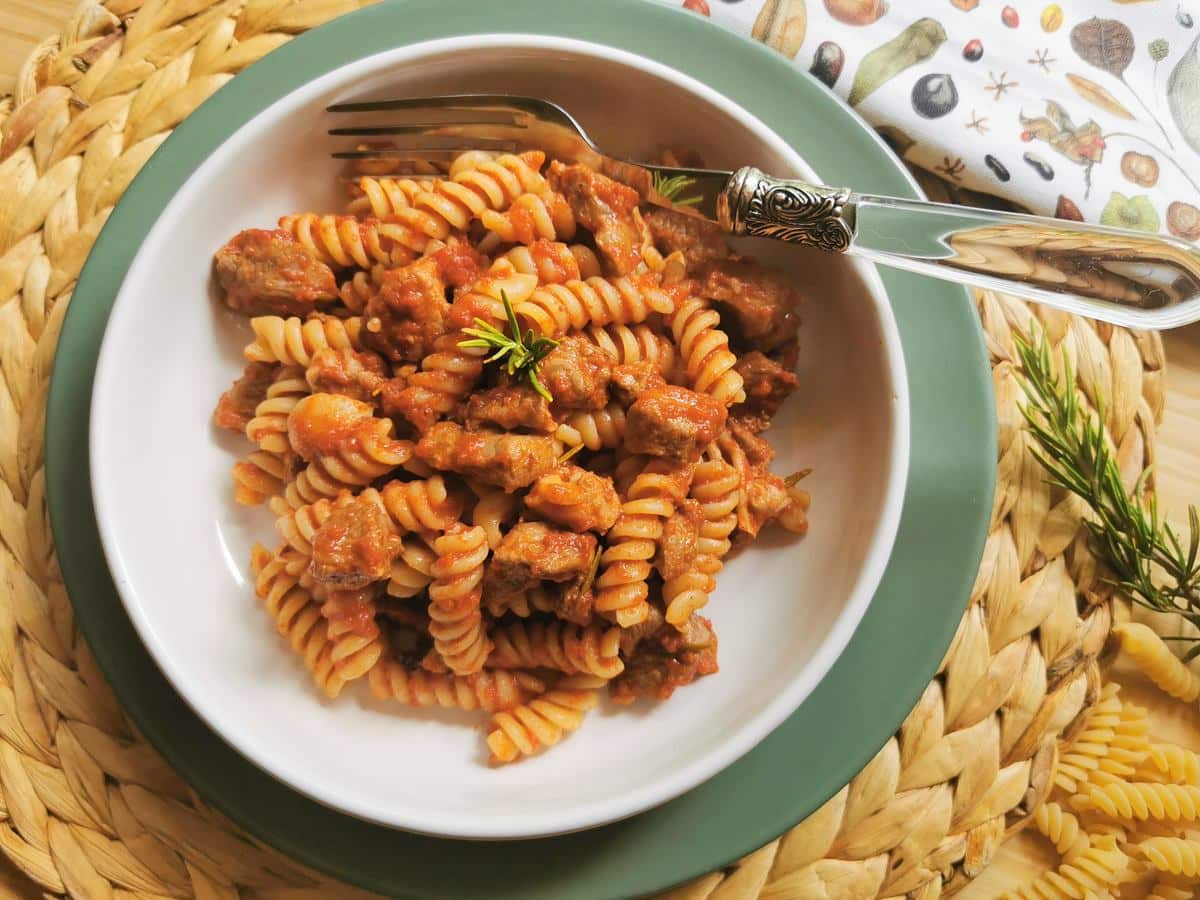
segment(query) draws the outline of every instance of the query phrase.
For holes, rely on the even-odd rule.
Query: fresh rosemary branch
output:
[[[678,197],[680,193],[695,184],[695,179],[685,175],[678,175],[670,177],[666,177],[656,171],[653,176],[653,187],[656,192],[666,199],[678,205],[685,206],[692,206],[700,203],[702,198],[697,195],[686,197]]]
[[[1064,380],[1054,374],[1048,345],[1043,335],[1036,346],[1018,337],[1017,348],[1023,370],[1022,386],[1028,403],[1022,407],[1027,429],[1040,446],[1033,453],[1048,474],[1050,483],[1077,495],[1087,503],[1095,516],[1086,521],[1094,554],[1112,572],[1111,583],[1136,603],[1156,611],[1175,613],[1200,629],[1200,517],[1195,506],[1188,507],[1189,533],[1185,544],[1178,532],[1161,518],[1155,497],[1145,490],[1151,469],[1145,469],[1131,491],[1125,488],[1114,452],[1105,438],[1103,406],[1093,415],[1081,408],[1067,358],[1063,359]],[[1200,655],[1200,642],[1188,651],[1185,660]]]
[[[458,342],[458,347],[494,350],[484,362],[491,362],[504,359],[509,376],[525,375],[538,393],[551,403],[554,399],[538,378],[538,364],[560,342],[544,335],[537,335],[531,328],[523,335],[507,294],[502,289],[501,298],[511,334],[507,334],[481,318],[475,318],[477,327],[463,330],[473,338]]]

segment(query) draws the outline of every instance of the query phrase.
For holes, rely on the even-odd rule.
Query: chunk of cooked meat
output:
[[[799,326],[798,307],[801,298],[784,275],[745,260],[718,260],[706,265],[700,277],[699,294],[718,302],[722,308],[724,323],[732,319],[731,335],[739,338],[746,348],[768,352],[795,338]]]
[[[615,274],[624,275],[632,271],[641,261],[638,232],[631,213],[640,200],[637,192],[628,186],[615,181],[582,164],[566,165],[554,160],[548,168],[547,178],[554,189],[564,195],[577,221],[593,233],[597,249]]]
[[[555,467],[562,446],[550,436],[505,434],[485,431],[468,432],[454,422],[438,422],[422,436],[416,448],[416,456],[436,469],[455,472],[501,488],[509,492],[528,486]]]
[[[545,433],[553,432],[557,424],[551,416],[549,402],[528,384],[516,383],[500,386],[472,395],[467,403],[465,420],[468,427],[474,429],[486,424],[492,424],[509,431],[522,428]]]
[[[723,230],[716,224],[695,215],[659,207],[650,207],[642,213],[643,217],[650,229],[656,248],[665,255],[678,251],[682,251],[688,273],[693,273],[707,262],[726,258],[729,254]]]
[[[637,362],[618,365],[613,368],[610,391],[614,400],[626,407],[634,403],[637,398],[649,390],[664,386],[666,382],[653,363],[643,360]]]
[[[538,378],[554,399],[554,408],[564,410],[593,410],[603,408],[607,401],[607,389],[613,373],[613,360],[605,351],[583,336],[573,335],[564,339],[538,364]]]
[[[790,505],[791,501],[785,482],[779,476],[767,471],[760,470],[751,478],[743,482],[737,512],[738,529],[752,537],[756,536],[766,523],[776,518]]]
[[[681,630],[665,624],[651,637],[641,641],[627,661],[623,672],[610,683],[610,698],[617,704],[628,704],[642,696],[663,700],[668,699],[677,688],[691,683],[698,678],[718,671],[717,656],[717,638],[710,621],[694,613]]]
[[[336,349],[327,347],[316,352],[306,371],[306,379],[314,392],[344,395],[360,401],[370,402],[382,388],[390,373],[384,360],[376,353],[369,351],[356,351],[348,347]]]
[[[487,258],[469,243],[455,236],[451,236],[446,240],[446,245],[432,255],[437,265],[441,277],[445,283],[456,289],[475,282],[488,265]]]
[[[655,564],[664,580],[674,578],[687,572],[695,560],[700,529],[703,519],[703,513],[699,503],[692,499],[686,499],[678,504],[676,513],[665,521],[655,560]]]
[[[580,626],[587,626],[592,622],[595,595],[593,590],[594,572],[590,571],[561,586],[556,599],[555,612],[560,618]],[[599,557],[597,552],[592,558],[598,563]]]
[[[363,343],[393,362],[418,362],[432,351],[434,341],[448,330],[446,320],[451,308],[446,298],[446,285],[436,258],[424,258],[407,266],[386,271],[377,293],[367,301],[365,309],[365,326],[362,333]]]
[[[230,308],[248,315],[304,316],[315,308],[316,304],[336,300],[338,296],[336,280],[331,269],[286,230],[247,229],[239,233],[214,255],[214,268],[217,279],[223,290],[225,302]]]
[[[507,532],[487,564],[484,579],[484,591],[486,596],[509,596],[523,592],[543,581],[565,582],[587,573],[597,546],[597,539],[592,535],[561,531],[539,522],[521,522]]]
[[[696,460],[703,449],[717,437],[726,423],[727,413],[724,405],[712,397],[675,385],[665,385],[643,393],[630,408],[627,414],[625,446],[630,452],[648,454],[683,461]]]
[[[769,465],[774,458],[775,452],[771,444],[764,438],[743,417],[732,414],[727,423],[726,433],[721,438],[722,446],[737,448],[735,452],[744,455],[746,469],[763,469]],[[747,471],[743,473],[746,478],[751,474]],[[730,462],[737,464],[736,460],[731,457]]]
[[[743,377],[746,400],[731,411],[734,416],[746,413],[769,421],[778,411],[783,402],[798,386],[799,380],[795,374],[761,352],[754,350],[740,356],[735,368]]]
[[[213,414],[213,422],[215,426],[244,434],[247,425],[254,416],[257,407],[265,398],[268,389],[273,382],[278,370],[277,365],[269,363],[251,362],[246,365],[242,374],[220,398]]]
[[[561,465],[536,481],[525,498],[527,508],[547,519],[576,532],[594,531],[605,533],[613,526],[620,512],[621,503],[611,479],[573,465]]]
[[[657,603],[650,603],[648,617],[639,624],[621,630],[619,641],[621,655],[626,658],[630,657],[641,642],[655,634],[665,625],[665,614]]]
[[[393,559],[401,550],[401,542],[386,512],[378,503],[359,497],[347,502],[339,502],[329,517],[314,533],[312,539],[312,557],[309,569],[314,579],[327,586],[355,590],[389,576]]]

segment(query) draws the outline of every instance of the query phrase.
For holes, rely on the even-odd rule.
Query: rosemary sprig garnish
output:
[[[695,184],[695,179],[684,174],[668,177],[659,172],[655,172],[653,176],[653,188],[661,196],[677,205],[686,206],[693,206],[701,203],[702,197],[695,195],[687,197],[678,197],[680,193]]]
[[[530,328],[522,335],[515,313],[505,291],[501,290],[501,298],[511,334],[507,334],[481,318],[475,317],[476,327],[462,330],[473,338],[458,342],[458,347],[495,350],[484,362],[491,362],[504,359],[509,376],[525,375],[535,390],[549,402],[553,402],[553,397],[540,381],[538,374],[538,364],[560,342],[544,335],[538,335]]]
[[[1195,506],[1189,506],[1187,542],[1160,515],[1155,496],[1145,490],[1151,469],[1144,470],[1131,491],[1126,489],[1114,452],[1105,438],[1103,406],[1093,415],[1081,408],[1074,386],[1074,375],[1064,355],[1062,382],[1054,373],[1045,336],[1035,346],[1017,337],[1017,348],[1024,371],[1022,385],[1027,401],[1022,409],[1027,429],[1041,448],[1032,451],[1049,476],[1049,482],[1080,497],[1094,513],[1087,521],[1093,554],[1111,571],[1110,583],[1136,603],[1156,611],[1175,613],[1200,629],[1200,517]],[[1193,645],[1184,658],[1189,660],[1200,654],[1200,643]]]

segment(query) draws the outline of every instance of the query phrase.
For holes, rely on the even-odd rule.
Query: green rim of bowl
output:
[[[264,841],[319,869],[389,896],[569,900],[632,896],[667,887],[729,863],[775,837],[819,807],[855,774],[893,733],[933,676],[957,626],[973,582],[986,535],[995,474],[995,415],[988,367],[978,319],[963,289],[898,272],[881,271],[902,336],[911,396],[911,460],[902,519],[891,561],[868,612],[837,664],[794,715],[750,753],[702,786],[667,804],[619,823],[572,835],[521,842],[465,842],[410,834],[363,822],[310,801],[251,765],[205,726],[169,685],[138,639],[113,586],[96,530],[88,472],[89,396],[102,335],[115,296],[138,247],[169,199],[202,160],[241,125],[286,93],[334,68],[399,44],[473,33],[535,33],[590,40],[654,58],[720,91],[774,128],[828,181],[879,194],[914,197],[918,192],[902,166],[868,126],[824,88],[775,53],[690,14],[643,0],[511,0],[497,5],[468,0],[397,0],[357,12],[300,36],[233,79],[178,127],[131,184],[100,235],[79,280],[60,338],[47,411],[46,456],[49,507],[58,556],[79,623],[101,668],[137,726],[204,799]]]

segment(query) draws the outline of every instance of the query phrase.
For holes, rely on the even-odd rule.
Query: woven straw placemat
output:
[[[0,105],[0,849],[49,894],[82,897],[339,897],[355,895],[262,846],[205,806],[130,727],[75,627],[47,524],[43,463],[44,410],[56,341],[75,280],[99,229],[133,176],[174,126],[235,73],[296,34],[361,5],[357,0],[86,0],[61,35],[44,40],[21,68],[15,94]],[[991,359],[999,420],[998,485],[982,565],[967,608],[942,668],[902,727],[861,774],[806,822],[735,865],[671,892],[671,898],[934,898],[959,888],[986,867],[1000,843],[1024,822],[1049,789],[1058,746],[1100,692],[1098,660],[1112,625],[1114,605],[1080,533],[1081,505],[1047,487],[1021,426],[1013,335],[1046,334],[1054,352],[1072,359],[1081,396],[1094,408],[1103,399],[1109,433],[1131,479],[1154,458],[1154,430],[1164,407],[1164,361],[1160,339],[1029,307],[1011,298],[983,292],[976,297]],[[939,199],[950,199],[944,184],[927,178],[924,186]]]

